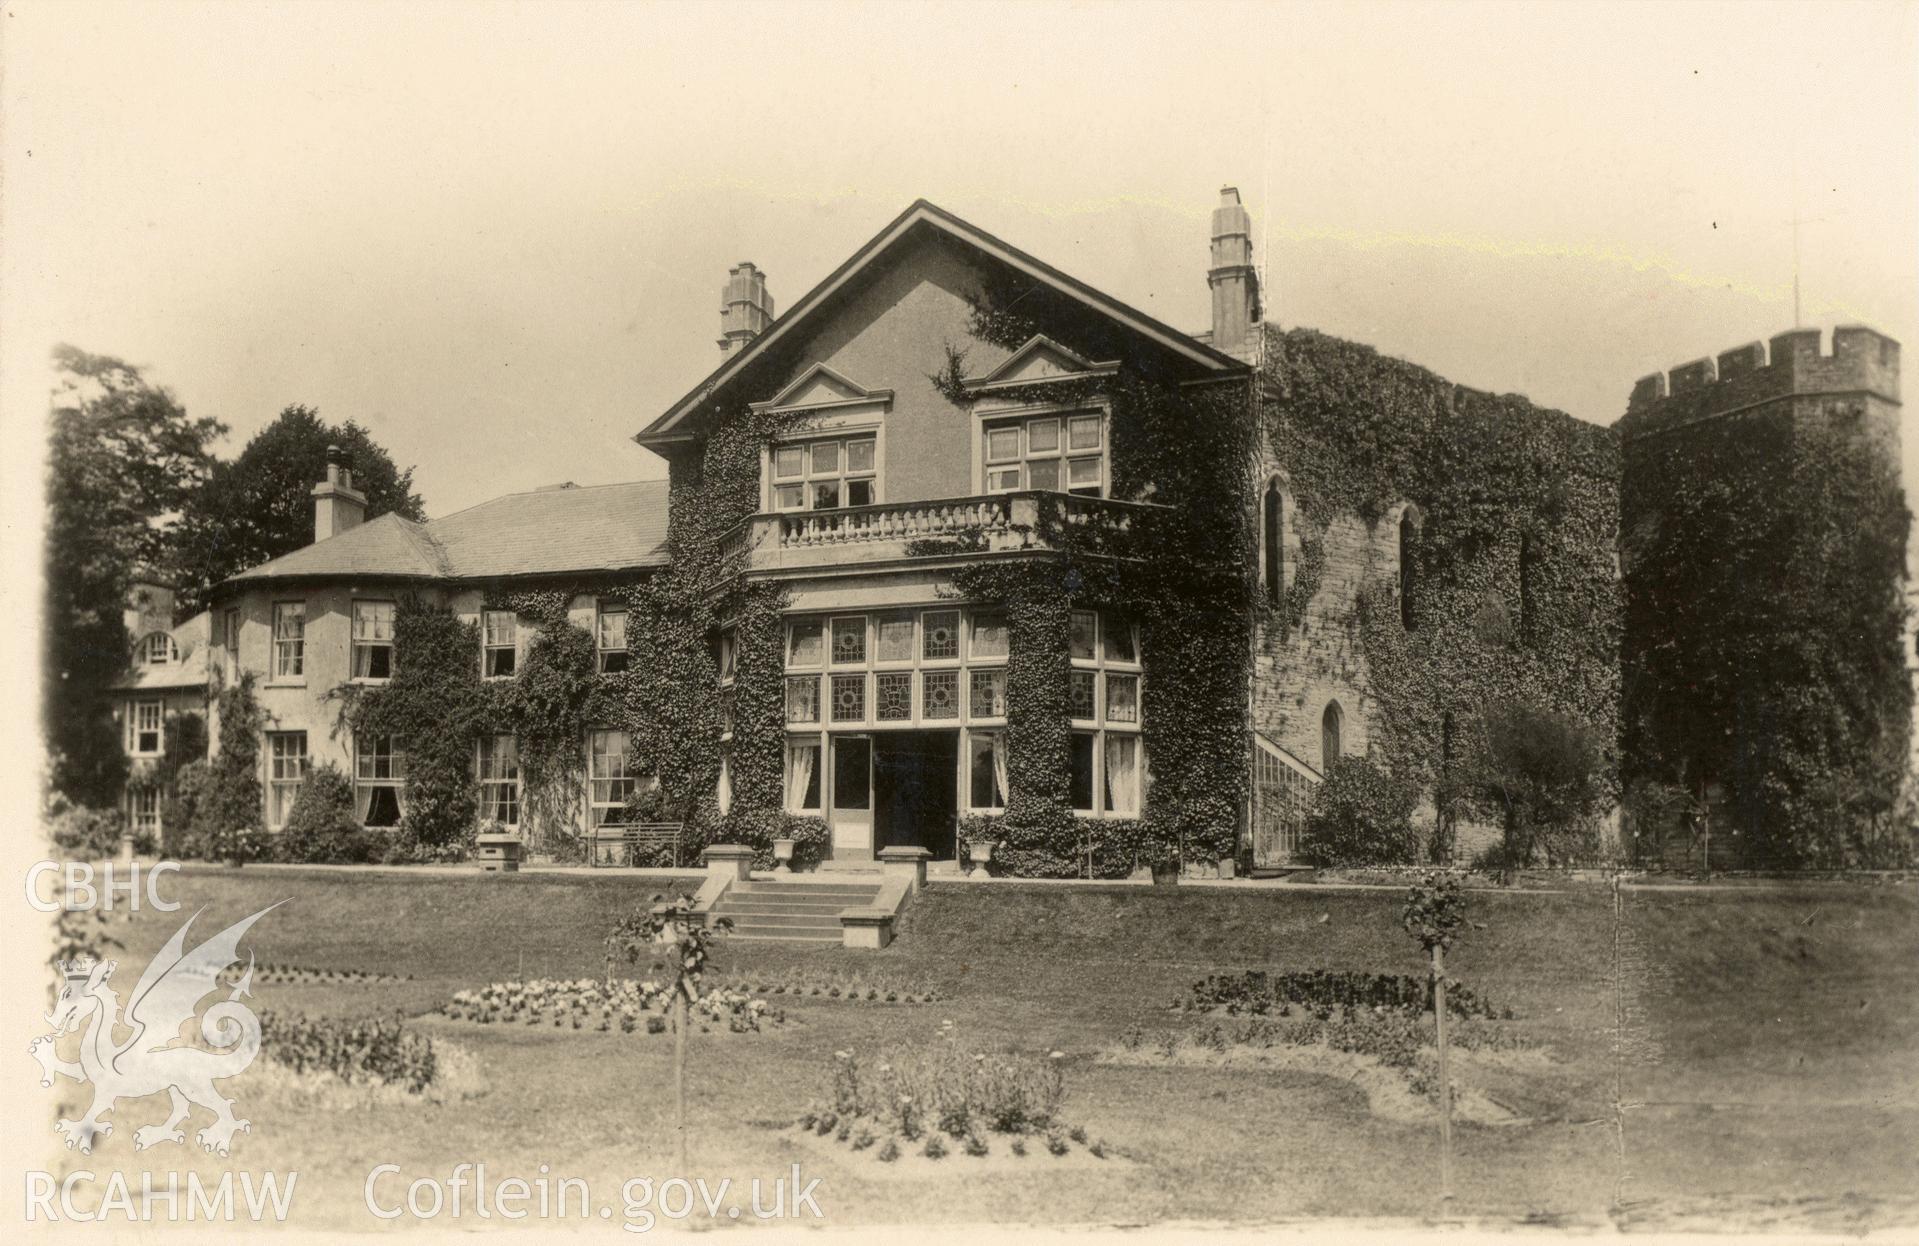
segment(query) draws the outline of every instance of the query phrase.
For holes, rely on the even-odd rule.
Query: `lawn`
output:
[[[724,978],[769,978],[791,970],[875,972],[937,988],[940,1003],[891,1006],[780,998],[792,1021],[761,1034],[692,1038],[691,1169],[710,1177],[775,1177],[797,1162],[823,1180],[819,1201],[831,1225],[970,1220],[1016,1223],[1265,1222],[1312,1217],[1398,1218],[1428,1215],[1437,1196],[1436,1128],[1375,1117],[1353,1083],[1318,1073],[1255,1068],[1129,1067],[1095,1060],[1133,1024],[1151,1032],[1183,1025],[1165,1005],[1205,974],[1244,968],[1421,972],[1420,953],[1398,928],[1396,892],[934,885],[907,914],[895,945],[879,953],[722,941],[714,962]],[[1457,1215],[1485,1222],[1605,1223],[1654,1228],[1780,1223],[1833,1229],[1912,1221],[1918,1160],[1919,898],[1911,888],[1807,884],[1718,891],[1471,892],[1472,928],[1448,962],[1454,976],[1518,1015],[1507,1023],[1550,1054],[1544,1071],[1516,1072],[1498,1090],[1533,1123],[1457,1131]],[[206,928],[288,899],[253,932],[259,960],[407,975],[407,980],[358,986],[274,981],[257,987],[256,1007],[345,1016],[398,1011],[469,1069],[462,1091],[435,1102],[368,1101],[350,1111],[331,1110],[252,1071],[226,1086],[252,1122],[230,1165],[300,1172],[296,1224],[371,1228],[360,1190],[373,1164],[397,1163],[409,1179],[484,1160],[490,1174],[532,1176],[542,1163],[612,1195],[626,1176],[671,1174],[670,1041],[664,1037],[465,1023],[429,1015],[456,991],[514,978],[597,976],[602,935],[617,915],[658,888],[656,880],[529,873],[513,877],[188,868],[174,889]],[[828,1143],[797,1143],[786,1127],[821,1093],[834,1053],[928,1040],[949,1020],[963,1043],[1065,1054],[1068,1116],[1108,1143],[1113,1162],[1046,1169],[1046,1157],[969,1173],[963,1156],[910,1180]],[[89,1168],[220,1170],[224,1163],[175,1147],[134,1155],[127,1136],[165,1104],[127,1104]],[[145,913],[113,928],[136,971],[184,915]]]

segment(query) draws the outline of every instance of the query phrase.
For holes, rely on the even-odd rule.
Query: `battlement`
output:
[[[1640,435],[1718,415],[1730,414],[1784,399],[1828,395],[1859,395],[1899,404],[1899,342],[1864,326],[1840,326],[1831,330],[1832,352],[1821,351],[1822,331],[1816,328],[1794,330],[1773,336],[1767,344],[1755,342],[1641,378],[1632,388],[1626,417],[1619,426],[1622,436]]]

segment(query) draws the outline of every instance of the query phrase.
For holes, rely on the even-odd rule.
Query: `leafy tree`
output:
[[[1549,864],[1563,864],[1590,851],[1607,793],[1602,749],[1596,735],[1578,720],[1538,705],[1520,701],[1502,701],[1491,706],[1479,719],[1480,737],[1466,759],[1463,783],[1469,802],[1484,816],[1499,819],[1504,829],[1503,864],[1509,868],[1530,864],[1541,851]]]
[[[403,471],[357,422],[330,426],[311,407],[292,405],[251,440],[236,460],[217,464],[206,483],[187,504],[175,558],[183,611],[190,613],[205,608],[210,589],[233,574],[310,544],[314,537],[312,487],[325,478],[328,447],[338,446],[352,468],[354,487],[367,497],[367,520],[392,512],[414,521],[425,519],[422,498],[412,490],[412,467]]]
[[[181,508],[206,477],[212,464],[208,446],[226,430],[216,419],[190,417],[174,397],[126,362],[61,344],[52,352],[57,379],[51,407],[47,493],[44,728],[53,788],[80,803],[107,804],[114,799],[125,768],[111,720],[107,686],[127,667],[130,642],[122,616],[136,568],[159,565]]]

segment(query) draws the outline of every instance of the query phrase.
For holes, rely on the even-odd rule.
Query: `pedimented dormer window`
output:
[[[893,391],[867,389],[824,364],[815,364],[768,402],[752,404],[754,412],[792,417],[793,431],[775,438],[765,454],[764,493],[766,508],[776,511],[826,510],[872,505],[882,501],[882,425]]]

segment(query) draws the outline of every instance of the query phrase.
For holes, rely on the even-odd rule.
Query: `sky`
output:
[[[1179,328],[1205,327],[1208,221],[1221,184],[1238,184],[1251,210],[1271,319],[1359,339],[1475,388],[1517,392],[1602,425],[1617,419],[1634,378],[1793,327],[1794,217],[1804,324],[1865,323],[1919,342],[1919,5],[1883,4],[972,4],[968,5],[62,4],[6,2],[0,36],[0,402],[16,435],[45,418],[50,346],[62,341],[139,364],[190,410],[228,423],[227,455],[293,402],[364,424],[415,476],[431,515],[559,480],[590,484],[660,475],[664,466],[628,439],[717,364],[719,292],[729,264],[756,261],[785,308],[914,199],[923,196]],[[36,435],[7,470],[31,495]]]

